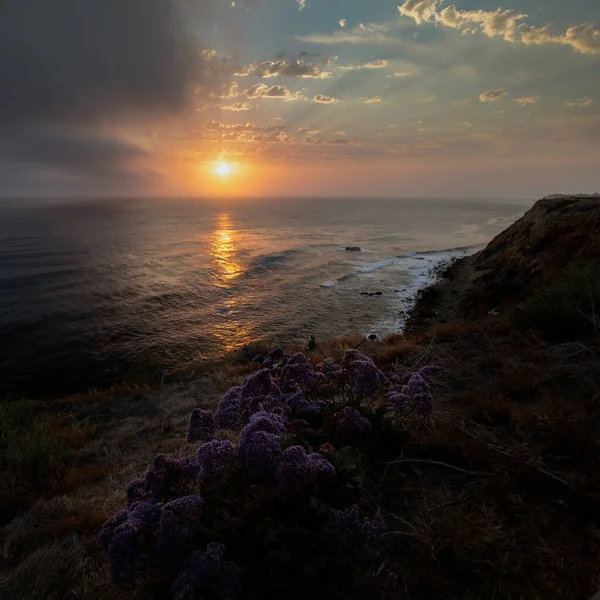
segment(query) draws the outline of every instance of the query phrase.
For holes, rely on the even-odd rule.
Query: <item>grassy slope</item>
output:
[[[345,348],[357,345],[385,370],[400,372],[422,364],[438,364],[446,369],[435,383],[437,404],[433,419],[425,425],[409,425],[411,438],[402,456],[392,465],[372,465],[369,489],[371,501],[384,511],[390,524],[380,562],[378,598],[487,598],[589,598],[600,586],[600,509],[600,358],[593,344],[546,345],[532,336],[521,335],[497,317],[474,322],[449,322],[422,333],[390,337],[380,343],[348,338],[320,345],[313,355],[316,362],[328,354],[340,358]],[[106,563],[95,538],[101,523],[124,504],[125,482],[143,473],[153,454],[160,451],[176,456],[191,452],[184,440],[189,412],[195,406],[213,407],[222,393],[258,366],[239,355],[208,372],[154,389],[112,390],[36,405],[32,431],[21,430],[19,435],[46,436],[57,441],[55,456],[40,465],[15,455],[0,475],[4,521],[0,536],[0,596],[4,599],[129,598],[110,584]],[[29,477],[13,478],[19,463]]]

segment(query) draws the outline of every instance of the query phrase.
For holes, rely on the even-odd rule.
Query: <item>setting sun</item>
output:
[[[224,178],[228,177],[233,173],[234,169],[232,164],[224,161],[220,161],[214,164],[214,173],[220,177]]]

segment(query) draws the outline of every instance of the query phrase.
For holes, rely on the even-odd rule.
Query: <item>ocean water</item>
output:
[[[184,200],[0,200],[0,394],[25,393],[35,396],[79,391],[113,383],[141,370],[182,368],[215,357],[259,338],[286,344],[341,335],[381,335],[402,329],[403,316],[418,288],[427,283],[431,269],[442,260],[472,252],[520,217],[533,202],[466,200],[269,200],[232,203]],[[362,252],[347,252],[346,246],[359,246]]]

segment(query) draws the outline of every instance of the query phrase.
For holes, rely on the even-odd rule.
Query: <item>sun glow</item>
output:
[[[234,172],[234,167],[231,163],[224,161],[219,161],[214,164],[213,169],[214,174],[222,178],[227,178],[231,176]]]

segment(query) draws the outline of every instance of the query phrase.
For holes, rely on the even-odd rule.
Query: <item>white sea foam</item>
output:
[[[390,265],[397,261],[396,257],[391,258],[376,262],[367,264],[357,270],[357,272],[364,273],[371,272],[376,270]]]

